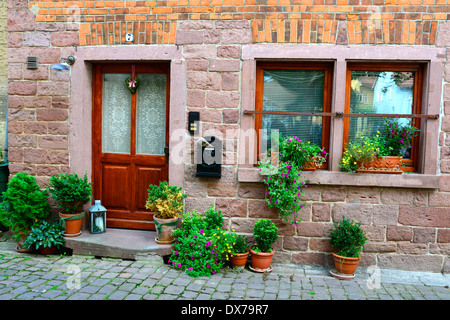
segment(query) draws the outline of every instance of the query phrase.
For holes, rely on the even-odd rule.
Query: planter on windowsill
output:
[[[403,174],[402,158],[404,157],[398,156],[385,156],[383,157],[378,157],[368,162],[362,163],[358,163],[358,168],[356,171],[359,173],[370,173],[393,174]]]

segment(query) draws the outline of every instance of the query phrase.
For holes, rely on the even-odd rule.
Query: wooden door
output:
[[[135,74],[140,80],[136,93],[132,94],[128,88],[126,81],[131,77],[132,69],[132,64],[99,64],[94,66],[93,83],[93,190],[94,198],[101,201],[103,206],[107,207],[107,226],[112,227],[154,230],[153,213],[145,208],[149,184],[159,184],[159,181],[168,181],[169,104],[169,66],[165,64],[134,64]]]

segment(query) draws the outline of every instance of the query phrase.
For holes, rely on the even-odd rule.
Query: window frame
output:
[[[413,96],[412,115],[420,115],[422,112],[422,99],[424,70],[424,64],[420,63],[413,63],[382,61],[384,62],[348,62],[346,75],[345,90],[346,95],[345,102],[344,113],[350,113],[351,81],[351,75],[352,71],[389,71],[412,72],[414,73],[414,83]],[[404,171],[411,172],[416,172],[418,167],[419,139],[420,134],[412,139],[412,148],[411,159],[405,159],[404,162],[411,165],[404,167]],[[343,151],[345,150],[345,146],[348,142],[350,125],[350,117],[344,117],[343,147]],[[421,124],[420,118],[412,118],[412,124],[420,130]]]
[[[346,81],[347,64],[351,62],[386,62],[423,63],[424,69],[422,103],[422,114],[430,117],[421,119],[420,145],[417,171],[411,174],[393,175],[348,173],[340,171],[339,164],[342,154],[343,117],[331,117],[330,149],[329,166],[328,170],[317,170],[313,172],[303,172],[302,174],[309,185],[326,186],[330,185],[405,188],[434,189],[439,188],[441,175],[439,157],[439,141],[441,118],[444,114],[441,109],[443,88],[442,83],[446,53],[445,48],[431,47],[403,46],[400,51],[398,46],[367,45],[329,46],[313,44],[248,44],[242,46],[241,63],[242,70],[241,81],[240,131],[239,135],[237,179],[239,183],[259,183],[263,181],[258,169],[254,165],[256,158],[256,144],[251,142],[257,139],[250,139],[255,134],[255,114],[250,111],[255,111],[256,63],[262,61],[330,61],[334,63],[333,94],[331,113],[343,113],[345,105],[345,87],[342,83]],[[437,114],[439,118],[431,117]]]
[[[256,63],[256,80],[255,103],[255,111],[263,111],[263,98],[264,92],[263,88],[264,84],[264,70],[323,70],[325,74],[324,79],[323,108],[322,112],[331,112],[333,85],[333,71],[334,67],[333,62],[328,61],[318,62],[297,61],[293,62],[292,61],[284,62],[276,61],[270,62],[266,61],[262,61]],[[322,143],[321,147],[328,151],[329,150],[330,136],[330,126],[331,120],[329,116],[322,116]],[[255,114],[255,127],[257,140],[256,145],[259,154],[260,148],[262,121],[263,114]],[[328,169],[328,160],[319,168],[322,169]]]

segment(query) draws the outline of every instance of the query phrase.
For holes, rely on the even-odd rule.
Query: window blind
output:
[[[289,111],[300,112],[323,112],[324,80],[325,72],[318,70],[264,70],[263,93],[263,111],[278,111],[285,112]],[[270,134],[271,130],[278,130],[284,136],[296,136],[303,140],[321,145],[322,141],[322,117],[318,116],[295,116],[273,115],[262,115],[262,129],[267,131],[267,135],[263,138],[268,139],[267,144],[270,148]]]

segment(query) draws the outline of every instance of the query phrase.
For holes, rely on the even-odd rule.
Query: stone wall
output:
[[[8,80],[7,52],[7,11],[6,1],[1,1],[0,4],[0,150],[3,150],[5,146],[6,126],[6,116],[7,102]]]
[[[83,1],[79,2],[8,0],[9,91],[10,97],[9,125],[10,169],[14,173],[25,170],[35,175],[44,187],[50,175],[71,171],[69,157],[70,82],[68,74],[58,75],[49,68],[61,58],[76,53],[75,46],[164,45],[178,45],[186,64],[186,111],[200,111],[204,129],[216,130],[221,132],[239,130],[244,106],[242,102],[242,46],[258,43],[324,44],[324,48],[349,44],[366,45],[429,46],[446,48],[445,62],[450,58],[450,24],[448,20],[449,8],[446,1],[319,0],[263,1],[258,0],[196,1]],[[186,210],[204,211],[212,205],[224,212],[227,228],[234,227],[237,232],[250,234],[257,218],[272,218],[278,226],[280,237],[276,244],[275,261],[304,264],[331,265],[328,232],[334,221],[343,215],[361,221],[370,239],[363,249],[363,266],[376,264],[383,268],[450,272],[450,159],[448,134],[450,130],[450,64],[446,64],[443,76],[442,124],[439,141],[441,185],[439,189],[421,189],[308,185],[304,198],[308,205],[298,213],[303,220],[297,228],[277,220],[277,212],[267,208],[263,183],[238,183],[239,140],[237,135],[226,139],[221,179],[196,178],[191,140],[187,144],[184,186],[187,195]],[[39,56],[40,66],[38,70],[26,70],[26,58],[29,54]],[[124,43],[125,31],[134,33],[134,43]]]

